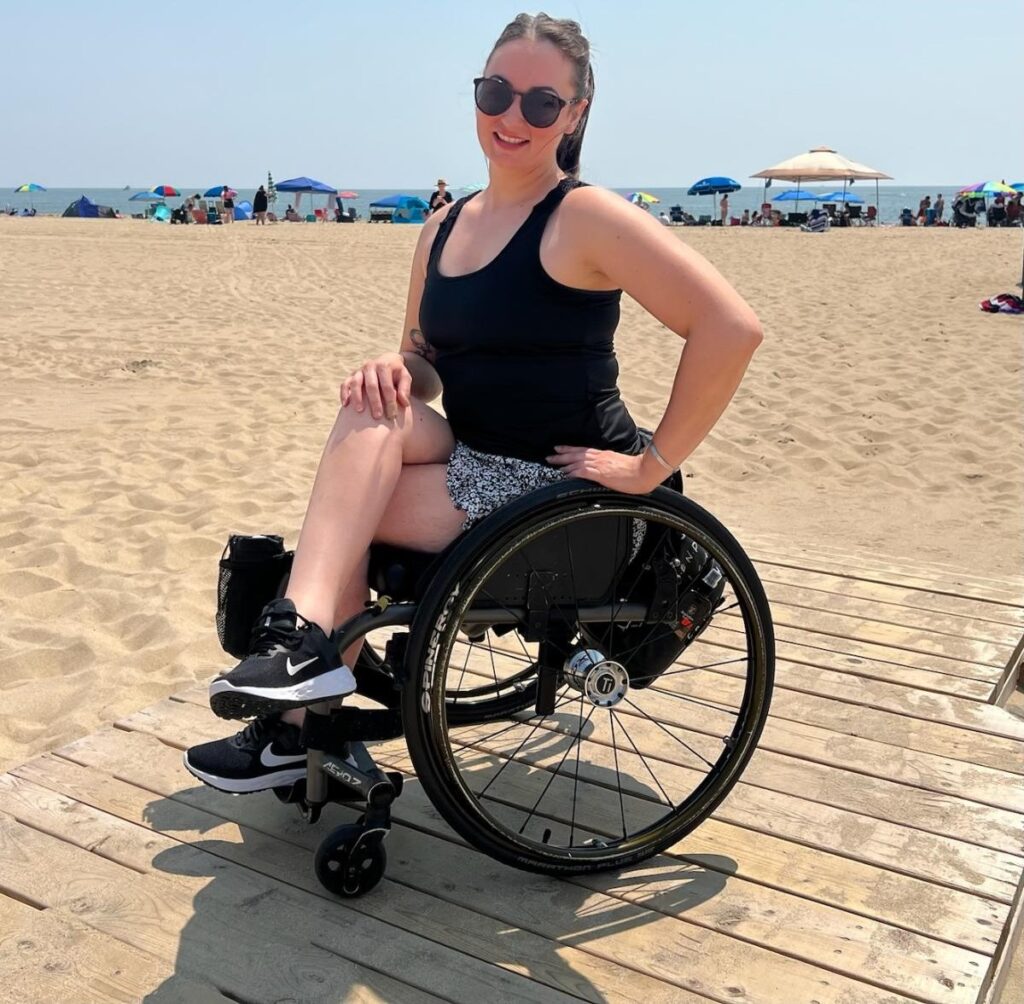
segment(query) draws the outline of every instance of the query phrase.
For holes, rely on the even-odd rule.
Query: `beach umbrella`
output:
[[[159,185],[153,187],[150,191],[162,197],[180,197],[180,193],[173,186],[167,185]]]
[[[26,183],[17,187],[14,191],[16,193],[30,193],[30,207],[34,209],[34,201],[31,196],[31,193],[48,190],[45,187],[37,183]]]
[[[272,204],[276,203],[277,197],[277,190],[270,171],[268,171],[266,188],[268,203]]]
[[[359,193],[353,191],[348,190],[337,193],[338,197],[344,199],[353,199],[359,197]]]
[[[655,204],[659,203],[660,199],[649,193],[639,191],[630,194],[627,196],[628,200],[634,203]]]
[[[786,190],[774,197],[772,201],[814,201],[823,198],[815,194],[798,188]]]
[[[815,196],[818,201],[829,203],[836,202],[843,202],[857,204],[862,204],[864,200],[849,192],[843,191],[837,191],[825,195]]]
[[[162,201],[163,196],[150,191],[143,191],[135,194],[130,197],[129,201],[152,201],[157,202]]]
[[[990,181],[979,182],[961,189],[957,194],[969,197],[984,197],[992,195],[1007,194],[1011,195],[1016,194],[1017,189],[1003,181],[990,180]]]
[[[224,186],[218,185],[210,188],[203,193],[203,198],[219,198],[222,194]],[[230,187],[228,187],[228,191],[229,197],[234,198],[238,195],[237,191]]]
[[[739,190],[743,187],[732,178],[721,176],[713,176],[701,179],[693,184],[687,191],[687,196],[694,196],[707,195],[712,197],[712,216],[714,216],[714,210],[713,196],[717,194],[728,194]]]
[[[1010,186],[1014,191],[1020,193],[1024,193],[1024,182],[1018,182],[1016,183],[1012,183]]]

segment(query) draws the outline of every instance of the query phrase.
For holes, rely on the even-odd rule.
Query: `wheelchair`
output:
[[[384,874],[392,805],[402,791],[404,758],[381,753],[385,763],[377,764],[366,745],[405,738],[415,776],[439,814],[467,842],[496,859],[522,869],[560,877],[627,867],[667,848],[702,823],[725,798],[753,754],[768,713],[774,674],[774,636],[769,606],[753,565],[726,527],[684,495],[679,474],[646,496],[617,493],[590,482],[570,479],[530,492],[486,517],[437,555],[374,544],[368,576],[373,599],[331,637],[341,652],[366,636],[354,672],[364,708],[332,702],[309,706],[301,735],[308,752],[307,778],[274,793],[314,824],[328,802],[355,806],[360,816],[326,835],[315,856],[315,874],[326,889],[345,898],[373,889]],[[248,628],[267,600],[284,593],[291,555],[282,551],[249,581]],[[231,583],[225,584],[223,559],[217,628]]]

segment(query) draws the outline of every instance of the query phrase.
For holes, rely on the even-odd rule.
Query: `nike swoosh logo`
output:
[[[272,753],[271,748],[272,744],[268,744],[262,751],[260,757],[260,762],[265,766],[270,768],[306,760],[306,754],[286,756],[280,756]]]
[[[292,665],[290,661],[290,656],[286,660],[286,670],[289,675],[293,676],[301,670],[314,662],[316,662],[318,657],[314,657],[296,665]]]

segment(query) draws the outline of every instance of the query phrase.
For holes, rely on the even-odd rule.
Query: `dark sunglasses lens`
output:
[[[514,96],[512,89],[506,82],[490,78],[483,78],[476,84],[475,95],[476,105],[481,112],[487,115],[499,115],[503,113],[511,106]]]
[[[524,119],[531,125],[537,128],[546,128],[553,124],[558,117],[562,106],[560,99],[554,93],[541,89],[532,89],[523,96],[521,106]]]

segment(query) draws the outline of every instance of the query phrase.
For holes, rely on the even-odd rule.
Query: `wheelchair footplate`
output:
[[[329,802],[364,806],[363,812],[354,823],[345,824],[332,830],[319,846],[314,859],[315,871],[319,881],[328,891],[343,897],[357,897],[371,890],[383,877],[386,866],[385,840],[391,827],[390,807],[402,790],[403,780],[401,773],[381,770],[361,740],[350,739],[338,750],[338,735],[351,735],[338,720],[370,715],[374,712],[354,709],[333,709],[323,704],[308,708],[303,727],[302,740],[307,749],[307,779],[274,791],[282,801],[296,804],[303,818],[312,824],[319,820],[323,806]],[[386,733],[393,731],[383,715],[374,721]],[[386,734],[374,738],[391,738]]]

